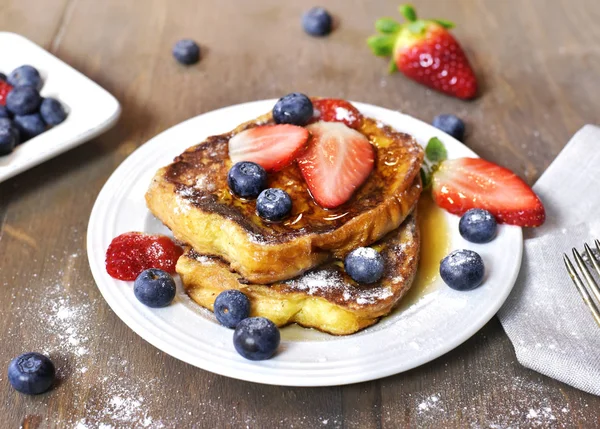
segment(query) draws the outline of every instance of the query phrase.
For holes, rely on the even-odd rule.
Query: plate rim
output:
[[[506,287],[503,294],[499,295],[487,312],[481,314],[451,341],[433,349],[422,358],[420,363],[398,370],[394,367],[379,368],[376,373],[365,376],[362,372],[351,375],[325,377],[321,376],[312,376],[269,374],[262,371],[245,371],[223,365],[217,365],[210,361],[204,361],[192,358],[183,350],[154,334],[123,308],[100,286],[101,279],[107,275],[103,270],[92,262],[93,227],[99,214],[100,202],[104,192],[127,165],[127,160],[131,159],[145,146],[171,132],[175,128],[209,114],[218,114],[227,109],[239,109],[256,104],[274,103],[276,99],[267,99],[223,107],[190,118],[154,136],[128,156],[113,172],[98,195],[93,207],[88,225],[87,238],[88,261],[96,284],[106,302],[120,319],[143,339],[167,354],[194,366],[220,375],[257,383],[284,386],[312,387],[342,385],[378,379],[397,374],[416,368],[444,355],[460,345],[477,333],[498,311],[511,293],[520,270],[523,252],[522,228],[518,228],[518,248],[516,256],[516,268],[509,279],[505,281]],[[407,117],[423,126],[432,128],[431,125],[411,116],[385,108],[369,104],[351,101],[360,109],[369,108],[380,109]],[[478,156],[462,143],[444,133],[444,138],[450,139],[474,155]],[[268,371],[268,364],[252,362],[256,367]],[[443,133],[437,129],[436,133]]]

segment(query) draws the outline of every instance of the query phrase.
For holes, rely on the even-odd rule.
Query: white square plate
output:
[[[68,113],[68,117],[63,123],[20,145],[10,155],[0,156],[0,182],[89,140],[107,130],[115,124],[121,112],[120,104],[112,95],[88,78],[31,41],[17,34],[6,32],[0,32],[0,71],[8,75],[15,68],[25,64],[32,65],[40,71],[44,84],[40,92],[43,97],[54,97],[61,101]]]

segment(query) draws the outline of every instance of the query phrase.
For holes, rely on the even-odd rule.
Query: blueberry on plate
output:
[[[10,131],[14,137],[16,141],[16,145],[20,144],[20,133],[14,122],[11,119],[7,118],[0,118],[0,129],[6,129]]]
[[[6,106],[9,111],[16,115],[25,115],[36,112],[39,107],[42,100],[37,90],[30,86],[15,87],[6,97]]]
[[[333,21],[331,16],[323,7],[314,7],[305,13],[302,18],[302,25],[305,32],[313,36],[324,36],[329,34],[332,30]]]
[[[471,242],[476,243],[486,243],[491,241],[495,237],[497,228],[497,222],[493,215],[489,211],[481,209],[469,209],[461,218],[459,224],[459,231],[462,237]]]
[[[305,126],[313,116],[313,105],[310,99],[306,95],[299,93],[290,93],[279,99],[276,103],[272,111],[272,113],[274,120],[277,124],[289,124],[301,126]]]
[[[134,282],[134,294],[139,301],[148,307],[157,308],[168,306],[174,298],[176,293],[176,286],[173,277],[168,273],[162,270],[154,268],[150,268],[140,273]]]
[[[287,217],[291,211],[292,207],[292,201],[288,193],[283,190],[276,188],[270,188],[261,192],[256,203],[256,210],[258,215],[262,218],[266,220],[275,222],[280,221]]]
[[[22,393],[32,395],[40,394],[48,390],[54,384],[56,372],[53,362],[47,357],[39,353],[33,352],[21,354],[10,362],[8,369],[8,378],[10,383],[14,389]]]
[[[453,289],[461,291],[466,291],[474,289],[482,283],[484,275],[484,264],[480,255],[473,251],[464,249],[460,249],[452,252],[441,261],[440,268],[440,274],[445,283]]]
[[[238,290],[232,289],[220,293],[215,300],[214,305],[214,313],[218,321],[223,325],[229,328],[234,328],[243,320],[249,317],[250,311],[250,302],[246,295]]]
[[[8,155],[13,151],[17,144],[17,139],[13,130],[9,127],[0,127],[0,156]]]
[[[382,256],[375,249],[368,247],[361,247],[352,251],[345,257],[344,266],[347,274],[354,280],[359,283],[370,284],[378,281],[382,276],[384,272],[384,261]]]
[[[242,161],[233,165],[228,173],[227,182],[230,189],[233,194],[241,198],[248,199],[255,199],[267,186],[267,173],[263,167],[255,163],[247,161]]]
[[[46,124],[53,126],[61,123],[67,118],[67,114],[64,108],[61,103],[57,100],[53,98],[45,98],[42,102],[40,108],[40,113]]]
[[[237,352],[246,359],[253,360],[264,360],[272,357],[280,343],[280,332],[273,322],[263,317],[251,317],[243,320],[236,326],[233,337],[234,346]]]
[[[35,88],[36,90],[40,90],[42,86],[42,80],[40,75],[37,69],[29,65],[24,65],[17,68],[10,73],[7,79],[7,82],[14,87],[29,86]]]
[[[47,128],[46,124],[39,113],[34,113],[32,114],[22,115],[18,115],[14,117],[14,123],[20,132],[21,139],[24,141],[28,140],[44,132]]]
[[[449,114],[443,114],[435,117],[433,121],[433,126],[441,130],[455,138],[460,141],[462,141],[464,136],[465,130],[465,125],[463,121],[457,117],[453,115]]]
[[[5,106],[1,105],[0,106],[0,118],[10,118],[10,114],[8,110]]]
[[[198,62],[200,58],[200,49],[197,43],[190,39],[184,39],[176,42],[172,49],[172,53],[176,60],[182,64],[186,65],[190,65],[194,64]]]

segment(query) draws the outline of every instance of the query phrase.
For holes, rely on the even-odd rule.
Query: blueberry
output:
[[[6,106],[8,110],[16,115],[25,115],[36,112],[39,107],[41,102],[41,98],[38,92],[35,88],[28,86],[14,88],[7,96],[6,99]]]
[[[352,251],[345,257],[344,266],[347,274],[354,280],[359,283],[363,283],[368,284],[376,282],[381,278],[384,272],[384,261],[382,256],[375,249],[368,247],[361,247]]]
[[[441,130],[455,138],[460,141],[462,141],[464,136],[465,130],[465,125],[463,121],[457,117],[453,115],[447,114],[443,114],[435,117],[433,121],[433,126]]]
[[[246,295],[238,290],[233,289],[224,291],[217,296],[214,303],[214,313],[218,321],[223,325],[229,328],[235,328],[239,322],[249,317],[250,309],[250,302]]]
[[[462,216],[459,223],[459,231],[462,237],[471,242],[476,243],[486,243],[492,240],[496,234],[497,224],[496,220],[492,214],[486,210],[480,209],[471,209]]]
[[[10,113],[6,107],[2,105],[0,105],[0,118],[10,118]]]
[[[45,98],[42,102],[40,108],[40,112],[42,117],[47,124],[52,126],[57,125],[64,121],[66,119],[67,115],[61,103],[57,100],[53,98]]]
[[[16,126],[20,132],[21,139],[24,141],[28,140],[46,131],[47,126],[39,113],[32,113],[34,114],[23,115],[19,115],[15,116],[14,121]]]
[[[9,127],[0,127],[0,156],[6,155],[11,153],[17,145],[17,139],[13,130]]]
[[[0,72],[0,81],[6,81],[7,79],[7,78],[6,74]]]
[[[200,58],[200,49],[197,43],[192,40],[188,39],[184,39],[176,42],[172,49],[172,53],[176,60],[182,64],[187,65],[194,64],[198,62]]]
[[[233,194],[241,198],[250,199],[254,199],[267,187],[267,174],[264,168],[255,163],[246,161],[235,163],[228,173],[227,182],[230,189]]]
[[[313,115],[313,106],[311,100],[306,95],[299,93],[290,93],[279,99],[275,105],[272,112],[274,121],[279,124],[291,124],[301,126],[306,125]]]
[[[480,255],[473,251],[464,249],[460,249],[452,252],[441,261],[440,268],[440,274],[445,283],[453,289],[461,291],[471,290],[479,286],[482,282],[484,275],[484,264]]]
[[[280,332],[273,322],[263,317],[251,317],[243,320],[238,324],[234,331],[233,340],[234,346],[237,352],[246,359],[253,360],[264,360],[272,357],[280,343]]]
[[[331,15],[322,7],[314,7],[305,13],[302,18],[302,25],[305,32],[313,36],[324,36],[328,34],[332,31],[332,25],[333,23]]]
[[[39,353],[33,352],[25,353],[13,359],[8,366],[8,379],[13,388],[21,393],[33,395],[40,394],[48,390],[54,384],[56,371],[53,363],[49,358]]]
[[[10,119],[8,118],[0,118],[0,129],[8,129],[13,135],[16,141],[17,146],[20,142],[20,133],[14,122]]]
[[[276,188],[270,188],[261,192],[257,199],[256,208],[258,215],[262,218],[271,221],[279,221],[288,216],[292,208],[292,201],[288,193],[283,190]]]
[[[29,65],[23,65],[12,71],[9,75],[7,79],[8,83],[12,85],[13,87],[30,86],[37,90],[41,89],[42,85],[42,80],[38,70],[33,67]]]
[[[149,307],[155,308],[164,307],[170,304],[174,298],[176,293],[176,286],[173,277],[168,273],[162,270],[154,268],[150,268],[139,274],[134,283],[134,294],[140,302]]]

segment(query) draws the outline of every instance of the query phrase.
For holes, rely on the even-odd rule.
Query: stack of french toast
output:
[[[240,125],[231,132],[211,137],[183,152],[169,165],[158,170],[146,194],[147,205],[151,212],[167,226],[185,247],[185,251],[178,261],[176,269],[190,298],[201,306],[212,310],[216,297],[225,290],[238,289],[249,298],[252,316],[267,317],[279,327],[294,323],[337,335],[351,334],[371,325],[391,312],[411,286],[417,270],[420,243],[416,209],[422,186],[419,172],[423,159],[423,150],[414,138],[376,120],[364,116],[351,104],[327,103],[312,97],[315,107],[304,149],[310,151],[315,139],[324,137],[318,124],[336,123],[331,132],[341,131],[336,141],[322,141],[315,153],[327,152],[335,143],[337,152],[344,144],[342,136],[349,123],[353,133],[360,133],[372,147],[373,159],[371,170],[352,191],[347,201],[334,207],[327,203],[315,187],[327,182],[337,186],[336,169],[343,162],[333,155],[323,160],[332,164],[320,180],[307,181],[307,174],[297,159],[268,170],[268,187],[285,190],[293,203],[285,219],[274,222],[258,215],[256,199],[239,198],[230,188],[228,173],[239,157],[230,154],[232,138],[277,125],[272,112]],[[369,246],[378,252],[384,263],[383,273],[375,283],[359,283],[346,272],[344,259],[351,251]],[[336,110],[325,113],[332,105]],[[270,148],[276,147],[276,138]],[[351,150],[346,156],[354,156]]]

